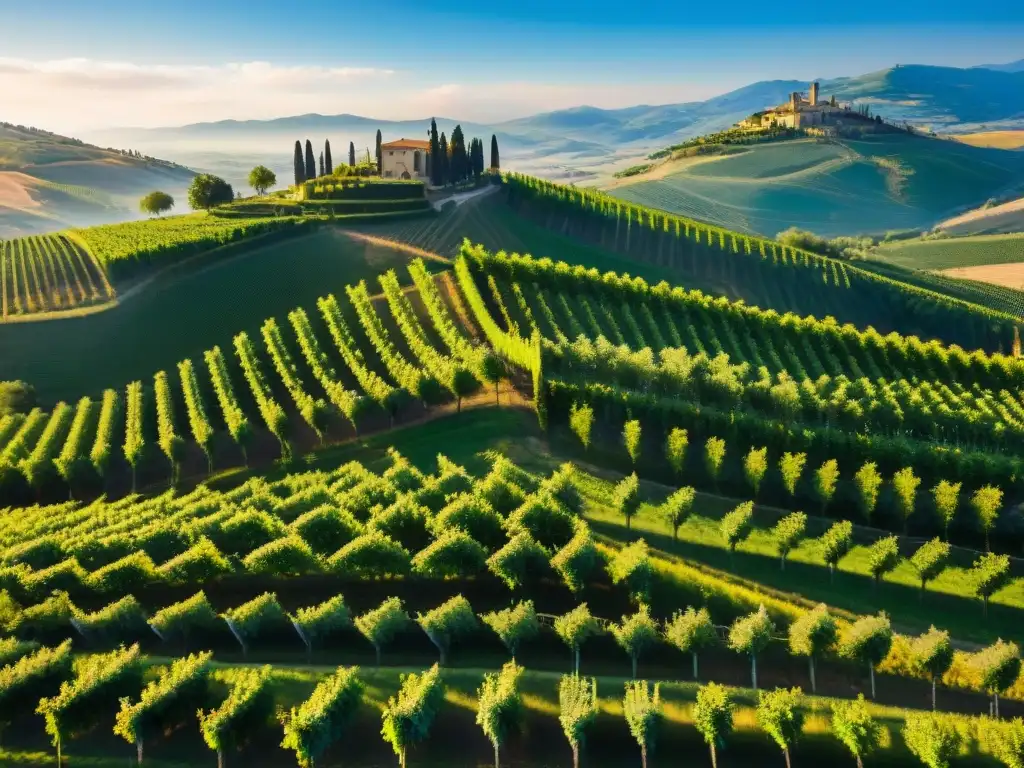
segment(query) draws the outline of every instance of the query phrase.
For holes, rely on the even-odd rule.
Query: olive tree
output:
[[[807,519],[806,513],[801,512],[794,512],[780,519],[771,531],[771,538],[775,543],[780,560],[782,570],[784,571],[787,557],[804,535]]]
[[[899,539],[893,535],[876,540],[867,550],[868,562],[868,568],[876,587],[882,578],[897,567],[901,560],[899,548]]]
[[[950,556],[950,547],[948,543],[935,538],[919,547],[909,559],[909,563],[916,573],[920,581],[921,587],[920,595],[922,599],[928,582],[936,578],[945,568]]]
[[[161,215],[174,207],[175,202],[173,196],[161,191],[154,191],[147,194],[141,198],[139,206],[141,212],[151,215]]]
[[[639,480],[635,472],[622,480],[615,486],[612,497],[614,507],[625,518],[627,525],[627,530],[630,529],[632,517],[638,512],[640,506],[639,485]]]
[[[514,660],[516,652],[522,642],[532,639],[538,635],[541,630],[532,599],[521,602],[510,608],[485,614],[479,618],[496,633],[508,650]]]
[[[265,195],[267,190],[271,187],[275,186],[277,182],[276,175],[272,170],[262,165],[258,165],[251,170],[248,177],[248,183],[260,196]]]
[[[670,494],[661,505],[660,513],[672,529],[673,540],[678,540],[678,530],[688,517],[691,511],[695,497],[695,489],[691,487],[683,487]]]

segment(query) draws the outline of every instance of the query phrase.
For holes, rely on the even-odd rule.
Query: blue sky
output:
[[[737,0],[728,3],[620,2],[570,0],[431,4],[426,2],[313,0],[293,5],[274,0],[183,0],[162,4],[120,0],[48,0],[44,31],[37,9],[0,0],[0,27],[5,33],[0,59],[0,118],[70,130],[120,125],[161,125],[230,118],[261,118],[306,112],[352,112],[393,120],[441,113],[469,120],[492,121],[585,103],[605,107],[702,99],[762,79],[829,77],[861,74],[900,62],[964,66],[1024,58],[1024,3],[873,0],[841,4],[793,0],[784,4]]]

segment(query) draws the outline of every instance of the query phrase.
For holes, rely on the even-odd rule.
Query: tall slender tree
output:
[[[319,156],[319,176],[324,176],[325,174],[324,153],[322,151]]]
[[[333,164],[329,139],[325,140],[324,157],[326,174],[330,176],[333,172]]]
[[[468,159],[465,138],[461,125],[457,125],[453,131],[449,143],[449,151],[451,156],[449,174],[450,181],[453,183],[458,183],[466,179],[468,175]]]
[[[441,177],[441,173],[442,163],[440,157],[441,148],[437,130],[436,121],[432,118],[429,134],[431,166],[431,172],[430,177],[432,186],[440,186],[442,182]]]
[[[375,153],[377,168],[377,174],[382,176],[382,134],[379,128],[376,133],[375,149]]]
[[[439,181],[440,185],[447,185],[449,182],[449,149],[447,140],[443,131],[441,134],[439,148]]]
[[[356,160],[354,142],[350,141],[349,152],[349,165],[353,167],[356,165]]]
[[[308,138],[305,144],[305,175],[307,180],[316,179],[316,161],[311,142]]]
[[[491,147],[490,154],[491,152],[490,167],[492,170],[496,170],[500,169],[500,164],[499,149],[496,135],[492,134],[491,143]]]
[[[302,148],[300,140],[296,140],[294,148],[294,181],[297,186],[303,184],[306,179]]]

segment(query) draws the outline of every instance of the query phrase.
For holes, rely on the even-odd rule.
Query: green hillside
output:
[[[792,225],[827,236],[882,233],[891,230],[928,228],[951,213],[983,202],[1007,187],[1024,182],[1024,155],[1000,150],[977,148],[949,141],[893,134],[868,139],[800,140],[754,145],[739,153],[710,158],[689,158],[657,167],[654,172],[609,189],[615,197],[681,214],[739,231],[772,236]]]
[[[1024,262],[1024,234],[1016,233],[920,240],[897,241],[883,244],[872,251],[872,257],[905,267],[926,270],[942,270],[965,267]]]

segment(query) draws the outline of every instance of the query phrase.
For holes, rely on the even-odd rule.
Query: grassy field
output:
[[[664,178],[618,186],[611,192],[617,197],[700,219],[732,229],[771,236],[793,225],[827,236],[883,232],[889,230],[928,227],[949,211],[979,203],[1009,184],[1024,178],[1024,155],[906,136],[892,136],[874,140],[842,140],[830,143],[808,140],[752,146],[749,151],[695,164],[683,164],[677,173],[667,173]]]
[[[344,286],[408,263],[412,257],[400,250],[354,241],[334,229],[322,228],[310,234],[239,253],[232,258],[148,287],[136,295],[124,297],[117,307],[85,317],[0,327],[0,349],[4,350],[4,377],[32,382],[45,403],[100,393],[104,387],[121,387],[134,379],[151,377],[154,372],[218,344],[230,350],[232,337],[243,329],[258,337],[260,324],[269,316],[282,317],[297,306],[315,310],[315,299],[332,292],[344,295]]]
[[[876,258],[908,268],[926,270],[941,270],[999,264],[1015,263],[1024,261],[1024,234],[1004,234],[929,240],[907,240],[884,245],[874,250],[872,255]]]

